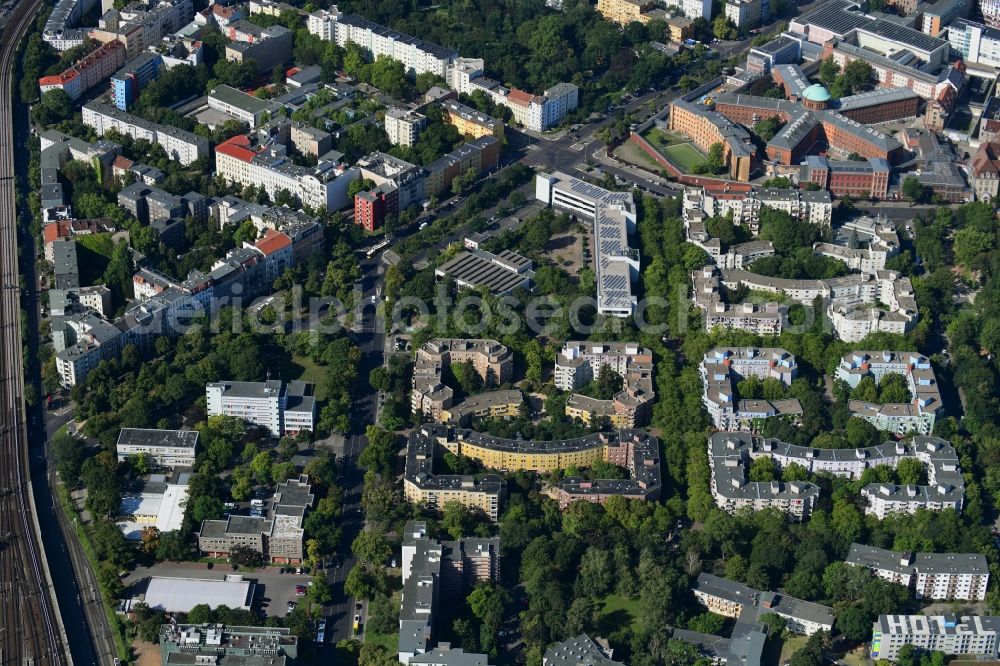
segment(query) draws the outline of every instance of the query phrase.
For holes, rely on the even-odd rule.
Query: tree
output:
[[[768,638],[774,639],[780,637],[786,627],[786,621],[783,617],[774,613],[767,613],[758,619],[764,626],[767,632]]]
[[[904,196],[911,200],[911,202],[922,202],[926,196],[925,192],[925,188],[920,182],[917,177],[912,175],[906,177],[903,181],[901,190]]]
[[[925,476],[923,463],[919,459],[913,458],[903,458],[898,463],[896,469],[896,473],[898,480],[901,485],[920,485],[924,480]]]
[[[247,546],[240,545],[233,548],[228,559],[234,564],[241,566],[256,568],[264,566],[264,557],[261,553]]]
[[[738,38],[738,29],[731,19],[724,14],[720,14],[712,21],[712,32],[715,37],[721,40],[732,40]]]
[[[65,483],[68,488],[73,488],[80,482],[80,472],[86,456],[85,444],[81,440],[69,435],[65,428],[61,428],[54,436],[51,445],[52,453],[60,479]]]
[[[54,124],[68,119],[72,117],[74,109],[73,101],[67,93],[61,89],[51,89],[43,94],[41,98],[40,104],[46,112],[46,124]]]
[[[345,580],[344,587],[348,594],[359,599],[370,599],[379,594],[384,594],[387,586],[384,570],[380,567],[373,569],[369,569],[363,565],[359,565],[352,568]]]
[[[763,456],[757,458],[752,461],[749,473],[750,481],[757,482],[766,482],[774,480],[776,476],[776,466],[773,458],[769,456]]]
[[[871,89],[874,78],[874,73],[871,65],[860,59],[850,61],[845,67],[843,74],[845,80],[850,90],[856,92],[860,92]]]
[[[725,161],[724,145],[720,142],[711,144],[707,156],[708,167],[712,172],[717,174],[723,172],[726,166]]]
[[[470,608],[476,617],[493,632],[499,629],[503,619],[506,595],[503,589],[495,585],[479,585],[471,591],[467,598]]]
[[[691,618],[688,623],[688,629],[694,631],[707,634],[714,634],[716,635],[720,633],[725,623],[725,618],[712,612],[705,612]]]
[[[207,604],[197,604],[187,613],[187,622],[195,625],[206,624],[212,622],[212,614],[211,607]]]
[[[272,477],[272,464],[270,452],[263,451],[256,454],[250,462],[250,467],[256,480],[262,484],[270,484]]]
[[[576,589],[579,594],[594,598],[602,598],[612,591],[614,583],[614,569],[610,551],[592,545],[584,553],[580,561],[579,570],[576,582]]]
[[[369,601],[368,610],[368,622],[367,629],[377,634],[390,634],[398,630],[399,622],[398,618],[400,606],[387,595],[377,595]]]
[[[471,508],[457,501],[448,501],[444,505],[441,511],[442,515],[441,519],[442,525],[453,539],[459,539],[469,535],[478,521],[477,516]]]
[[[832,86],[837,77],[840,73],[840,67],[831,56],[825,60],[821,61],[818,72],[818,78],[824,85],[828,87]]]
[[[799,481],[806,481],[809,477],[809,472],[805,467],[797,463],[790,463],[782,469],[781,479],[786,482]]]
[[[848,639],[860,641],[869,638],[871,634],[872,618],[861,608],[854,606],[850,606],[839,612],[837,616],[836,621],[837,627]]]
[[[363,563],[378,567],[385,566],[392,554],[391,546],[380,531],[364,530],[356,537],[352,544],[352,553]]]
[[[754,133],[760,137],[764,142],[769,141],[774,137],[784,124],[778,116],[771,116],[771,117],[763,119],[754,124],[753,129]]]

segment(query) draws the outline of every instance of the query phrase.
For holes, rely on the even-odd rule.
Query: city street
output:
[[[333,588],[334,602],[325,611],[329,618],[326,639],[331,644],[353,636],[352,625],[355,601],[346,594],[343,585],[347,574],[356,562],[350,551],[351,543],[364,527],[364,514],[361,504],[364,473],[357,465],[358,456],[367,444],[365,433],[366,425],[375,423],[377,418],[377,392],[366,379],[370,371],[383,364],[385,337],[383,318],[375,314],[375,305],[371,299],[384,278],[384,267],[380,259],[362,261],[362,294],[361,305],[364,315],[358,319],[363,323],[360,331],[352,336],[363,352],[358,374],[359,381],[353,409],[353,430],[345,439],[341,484],[344,490],[344,509],[342,527],[342,558],[327,570],[327,579]]]

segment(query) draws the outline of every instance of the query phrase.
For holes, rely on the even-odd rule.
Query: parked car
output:
[[[297,606],[296,602],[292,601],[288,601],[287,604],[287,610],[288,612],[292,612],[296,607]]]
[[[296,585],[295,590],[296,597],[297,596],[304,596],[306,593],[306,587],[303,585]]]

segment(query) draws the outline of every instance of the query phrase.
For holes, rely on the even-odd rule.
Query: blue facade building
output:
[[[160,55],[150,52],[145,52],[126,63],[111,79],[111,84],[114,106],[123,111],[127,111],[135,102],[144,87],[158,76],[162,66],[162,59]]]

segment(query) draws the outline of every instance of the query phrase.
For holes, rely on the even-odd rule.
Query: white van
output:
[[[265,504],[264,500],[260,499],[252,499],[250,503],[252,507],[254,507],[261,508],[265,506]]]

